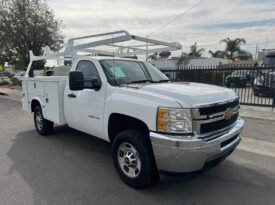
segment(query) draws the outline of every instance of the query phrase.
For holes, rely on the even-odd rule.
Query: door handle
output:
[[[72,93],[71,93],[67,95],[68,97],[72,98],[76,98],[76,95]]]

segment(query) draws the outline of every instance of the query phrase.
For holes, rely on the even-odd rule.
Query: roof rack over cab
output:
[[[53,60],[73,58],[79,55],[83,54],[95,56],[105,56],[124,57],[140,55],[144,54],[147,55],[150,53],[163,52],[178,50],[182,49],[182,45],[176,42],[169,43],[148,38],[132,35],[126,31],[122,30],[118,31],[93,35],[74,38],[69,39],[67,43],[63,52],[52,52],[48,46],[42,48],[43,53],[42,56],[34,56],[32,51],[30,51],[30,62],[24,77],[29,77],[29,72],[33,61],[46,60]]]

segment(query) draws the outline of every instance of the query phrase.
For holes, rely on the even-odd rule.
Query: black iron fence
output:
[[[171,80],[176,81],[184,81],[204,83],[217,85],[227,87],[232,89],[236,92],[239,97],[241,104],[262,106],[275,107],[275,66],[271,66],[257,67],[249,65],[230,65],[224,66],[216,66],[198,67],[167,69],[163,68],[159,69],[164,73],[169,76]]]

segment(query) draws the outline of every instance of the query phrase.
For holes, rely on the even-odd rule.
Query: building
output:
[[[237,60],[239,59],[235,60],[235,61],[231,63],[231,65],[246,66],[253,66],[258,64],[258,61],[256,60],[251,60],[253,59],[249,60]]]
[[[265,56],[268,52],[275,51],[275,49],[261,49],[261,51],[258,51],[257,54],[257,59],[258,61],[262,61],[265,57]]]
[[[229,64],[233,62],[232,60],[219,58],[195,58],[189,60],[188,65],[185,66],[185,68],[194,68],[192,69],[199,68],[206,68],[215,67],[226,64]],[[149,62],[157,68],[160,69],[177,69],[177,60],[171,59],[162,59],[162,58],[150,61]]]

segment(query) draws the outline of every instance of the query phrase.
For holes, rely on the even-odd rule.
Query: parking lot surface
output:
[[[76,205],[99,204],[190,204],[221,204],[225,205],[240,204],[256,204],[275,205],[275,155],[257,152],[245,149],[237,149],[230,157],[217,167],[210,170],[206,173],[191,179],[179,179],[172,182],[160,183],[146,190],[135,190],[126,186],[118,177],[112,164],[111,153],[111,148],[109,144],[98,139],[64,126],[55,128],[54,135],[46,138],[38,135],[34,129],[32,115],[22,111],[19,102],[12,101],[0,98],[0,204],[7,205]],[[246,125],[243,134],[245,138],[252,140],[260,140],[270,144],[275,143],[275,122],[252,119],[245,119]],[[241,146],[246,146],[244,139]]]

